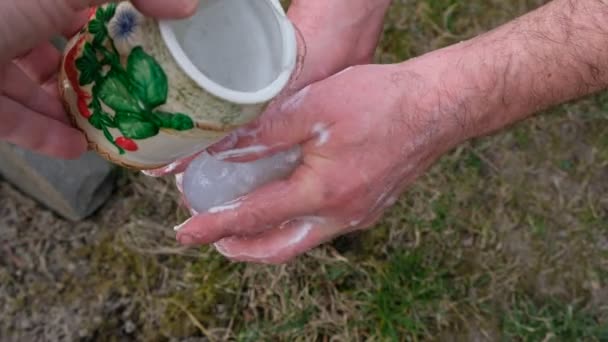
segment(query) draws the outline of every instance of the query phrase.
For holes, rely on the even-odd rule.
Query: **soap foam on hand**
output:
[[[283,179],[289,176],[300,163],[301,150],[299,146],[266,158],[244,163],[239,163],[224,161],[205,152],[192,161],[184,173],[183,182],[184,195],[190,207],[198,213],[204,213],[215,207],[228,203],[250,193],[256,189],[273,181]]]

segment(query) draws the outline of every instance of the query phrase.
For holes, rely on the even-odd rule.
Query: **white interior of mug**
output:
[[[244,104],[264,103],[276,96],[288,83],[296,64],[297,46],[293,27],[286,17],[278,1],[272,0],[201,0],[196,15],[184,20],[170,21],[161,21],[159,25],[163,39],[180,67],[202,88],[216,96],[235,103]]]

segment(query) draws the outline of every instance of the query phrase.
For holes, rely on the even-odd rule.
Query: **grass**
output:
[[[505,338],[509,340],[518,339],[525,341],[533,341],[560,340],[567,341],[595,339],[605,341],[608,337],[608,325],[599,325],[593,315],[575,305],[549,300],[540,305],[536,304],[530,298],[515,298],[502,322],[505,334]]]
[[[176,245],[171,227],[188,216],[180,206],[172,179],[154,179],[123,171],[118,190],[110,202],[90,220],[74,224],[62,221],[4,183],[0,183],[0,314],[0,335],[15,340],[65,339],[165,341],[171,340],[252,341],[608,341],[608,95],[604,93],[555,108],[499,134],[467,143],[448,155],[417,181],[374,229],[340,238],[285,266],[235,265],[218,256],[212,249],[185,250]],[[523,0],[427,0],[423,1],[395,0],[389,14],[376,59],[384,63],[407,59],[487,30],[543,3]]]

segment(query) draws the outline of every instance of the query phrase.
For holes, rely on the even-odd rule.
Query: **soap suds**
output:
[[[285,247],[297,245],[305,239],[313,229],[313,223],[311,222],[304,222],[304,223],[297,227],[294,235],[286,242],[286,246]]]
[[[248,147],[239,149],[235,149],[222,152],[215,155],[214,157],[219,160],[223,160],[233,158],[239,158],[266,152],[269,148],[263,145],[255,145]]]
[[[302,156],[302,154],[301,150],[298,145],[298,147],[293,149],[286,154],[285,159],[288,163],[292,164],[298,162]]]
[[[172,163],[161,168],[152,170],[142,170],[141,172],[145,175],[149,177],[156,177],[154,178],[160,177],[166,174],[172,173],[174,171],[179,167],[181,163],[180,161],[175,161],[177,162],[172,162]]]
[[[230,202],[224,205],[213,207],[208,210],[208,213],[212,214],[223,213],[221,212],[231,211],[237,209],[241,206],[241,204],[240,199],[236,201]]]
[[[247,128],[240,128],[236,130],[236,134],[237,138],[240,137],[250,137],[256,139],[257,139],[259,133],[261,132],[262,128],[261,126],[257,126],[257,127],[253,129]]]
[[[329,141],[330,137],[331,134],[326,125],[325,125],[321,123],[316,123],[313,127],[313,134],[317,136],[317,141],[316,146],[319,147],[324,145]]]

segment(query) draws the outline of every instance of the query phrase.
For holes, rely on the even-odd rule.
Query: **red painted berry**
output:
[[[85,99],[81,97],[79,97],[77,102],[78,108],[79,111],[84,118],[88,119],[91,115],[90,108],[89,110],[88,105]]]
[[[88,19],[92,19],[96,14],[97,8],[96,6],[94,7],[90,7],[89,10],[88,15]]]
[[[89,99],[91,96],[86,92],[79,86],[78,77],[78,72],[75,65],[76,60],[80,49],[85,42],[85,38],[83,35],[77,42],[72,49],[68,52],[66,56],[65,67],[65,71],[68,79],[71,85],[79,98]]]
[[[130,151],[137,151],[138,147],[136,143],[132,140],[128,138],[122,137],[118,137],[115,141],[116,144],[125,150]]]

